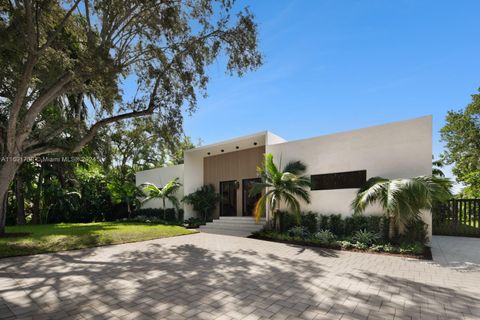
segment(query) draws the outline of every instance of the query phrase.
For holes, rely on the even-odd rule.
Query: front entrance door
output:
[[[253,183],[260,182],[261,182],[261,178],[255,178],[251,179],[244,179],[242,182],[242,190],[243,206],[242,204],[243,210],[243,216],[252,216],[256,203],[259,199],[261,197],[261,193],[258,194],[254,196],[250,196],[250,191],[253,185]]]
[[[226,181],[220,182],[220,197],[221,195],[220,204],[220,216],[236,216],[237,195],[236,184],[236,180]]]

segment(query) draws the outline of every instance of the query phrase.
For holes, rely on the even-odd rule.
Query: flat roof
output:
[[[265,137],[268,135],[269,131],[263,131],[259,132],[243,136],[230,139],[221,141],[219,142],[201,146],[194,148],[186,150],[185,152],[188,152],[199,151],[208,149],[221,146],[227,144],[237,143],[246,140],[252,139],[258,137]]]

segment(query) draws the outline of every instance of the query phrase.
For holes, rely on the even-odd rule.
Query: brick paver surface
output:
[[[195,234],[186,236],[91,249],[0,260],[0,319],[20,318],[53,319],[453,319],[480,319],[480,272],[460,272],[431,262],[381,255],[313,249],[256,240],[209,234]]]

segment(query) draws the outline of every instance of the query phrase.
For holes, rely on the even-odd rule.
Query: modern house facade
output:
[[[248,195],[252,182],[258,181],[256,168],[262,165],[263,154],[272,153],[275,162],[284,164],[292,160],[302,160],[307,166],[307,173],[312,179],[311,204],[302,203],[302,209],[328,214],[337,213],[347,216],[353,214],[350,205],[359,187],[368,179],[375,176],[381,176],[387,178],[403,178],[431,174],[432,148],[432,116],[425,117],[299,140],[289,141],[267,131],[195,148],[185,152],[184,164],[138,172],[136,178],[137,185],[147,182],[162,186],[177,176],[184,186],[178,193],[179,198],[191,193],[203,185],[211,183],[222,196],[222,200],[215,211],[214,218],[225,216],[251,216],[256,198]],[[184,205],[185,219],[197,215],[190,206]],[[429,212],[424,212],[424,219],[431,227],[431,216]],[[160,202],[152,201],[144,205],[148,207],[160,207]],[[379,208],[372,207],[366,212],[371,214],[380,213]]]

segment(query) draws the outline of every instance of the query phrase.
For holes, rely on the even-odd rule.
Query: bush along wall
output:
[[[415,221],[408,224],[405,233],[392,241],[388,241],[388,218],[381,216],[356,215],[344,218],[339,214],[320,214],[313,212],[303,212],[300,219],[287,211],[280,211],[277,215],[277,229],[267,228],[254,234],[253,237],[277,241],[318,246],[332,248],[375,252],[398,253],[413,255],[429,255],[425,246],[427,235],[427,225],[422,221]]]
[[[183,222],[184,213],[183,209],[176,210],[173,208],[169,208],[165,209],[165,217],[163,209],[159,208],[146,208],[140,209],[135,210],[132,214],[132,220],[139,221],[143,220],[153,222],[160,222],[162,221],[174,223],[179,223]]]

